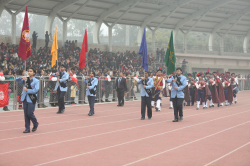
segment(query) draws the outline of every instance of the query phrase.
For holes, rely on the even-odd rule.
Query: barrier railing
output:
[[[39,86],[39,90],[37,94],[37,100],[36,107],[41,108],[47,106],[52,107],[56,107],[58,102],[57,92],[55,89],[56,81],[49,80],[49,77],[36,77],[40,82]],[[84,77],[78,76],[77,78],[77,82],[75,82],[70,79],[67,83],[68,90],[67,90],[65,98],[65,104],[67,105],[84,104],[88,104],[86,93],[86,85]],[[96,77],[98,80],[98,84],[96,92],[96,103],[100,102],[117,101],[117,93],[114,89],[117,77],[111,77],[111,81],[106,80],[104,77]],[[6,79],[5,81],[0,81],[0,84],[3,84],[9,82],[9,103],[7,109],[12,110],[22,109],[21,95],[23,88],[23,84],[18,84],[13,76],[13,80]],[[127,89],[128,87],[127,96],[125,96],[125,101],[134,100],[140,97],[140,89],[139,91],[140,86],[136,84],[132,77],[127,77]],[[2,108],[4,110],[7,108]]]
[[[58,102],[57,93],[54,88],[55,88],[56,82],[49,79],[49,77],[36,77],[40,82],[40,88],[37,94],[38,99],[36,107],[44,107],[44,105],[51,107],[56,107]],[[87,104],[86,89],[86,85],[84,77],[77,76],[77,82],[73,82],[70,78],[67,84],[68,88],[66,93],[65,100],[66,105],[76,104],[80,105]],[[115,84],[118,77],[111,77],[111,81],[106,80],[104,77],[95,77],[98,78],[98,84],[96,92],[96,102],[102,102],[113,101],[113,102],[117,101],[117,93],[114,89]],[[8,88],[9,96],[9,103],[6,110],[12,110],[22,109],[21,95],[23,88],[23,84],[17,83],[14,77],[8,78],[6,75],[6,81],[0,81],[0,84],[9,83],[9,90]],[[136,83],[132,77],[128,77],[126,82],[128,90],[127,92],[127,96],[125,96],[125,101],[134,100],[140,97],[140,93],[141,85]],[[238,85],[239,91],[250,90],[250,78],[237,79],[239,83]],[[6,107],[0,110],[1,111],[6,109]]]

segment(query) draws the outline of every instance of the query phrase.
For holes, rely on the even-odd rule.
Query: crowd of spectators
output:
[[[115,72],[122,71],[127,75],[129,74],[138,75],[143,72],[141,66],[142,60],[142,56],[138,54],[139,53],[134,51],[118,52],[111,52],[103,51],[96,49],[89,49],[89,51],[86,59],[87,63],[85,69],[89,71],[95,71],[97,75],[100,73],[105,74],[107,70],[111,70],[112,73],[117,73]],[[0,65],[2,70],[8,71],[13,75],[15,75],[17,71],[25,68],[25,61],[18,56],[18,45],[12,45],[8,43],[1,43]],[[32,67],[37,70],[43,69],[46,77],[54,70],[57,70],[57,66],[51,67],[51,59],[52,61],[51,48],[49,47],[41,47],[37,49],[32,44],[31,52],[31,56],[27,60],[26,64],[26,68]],[[77,74],[81,72],[79,67],[78,67],[81,49],[78,45],[77,40],[73,41],[69,41],[67,40],[64,45],[65,46],[58,49],[58,67],[62,64],[66,65],[68,69],[75,68]],[[155,60],[152,54],[148,55],[149,67],[154,60]]]

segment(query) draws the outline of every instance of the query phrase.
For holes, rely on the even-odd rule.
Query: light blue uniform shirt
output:
[[[148,78],[146,89],[151,89],[153,86],[153,79],[149,77]],[[140,96],[144,97],[143,96],[149,97],[149,96],[145,90],[143,86],[144,85],[142,85],[141,90]],[[141,78],[140,80],[137,81],[138,84],[142,84],[142,82]]]
[[[30,78],[31,88],[33,89],[27,89],[27,91],[24,91],[23,89],[21,96],[21,101],[24,101],[26,97],[26,101],[29,103],[33,103],[32,102],[28,94],[35,94],[37,95],[38,90],[39,92],[39,80],[34,77],[31,80]],[[21,84],[23,84],[23,87],[25,87],[25,81],[20,77],[18,77],[17,79],[16,77],[16,81]]]
[[[58,86],[60,87],[60,91],[67,91],[67,87],[68,89],[67,85],[65,88],[61,87],[61,84],[60,86],[61,81],[62,83],[66,83],[69,78],[69,75],[65,70],[62,74],[62,78],[60,79],[60,84],[57,80],[57,82],[54,90],[57,90]],[[53,77],[57,77],[58,79],[59,75],[58,77],[54,72],[52,75]]]
[[[94,77],[95,78],[87,79],[86,78],[85,83],[89,83],[87,82],[91,80],[91,86],[89,86],[90,87],[86,89],[86,96],[96,96],[96,93],[95,95],[90,93],[90,91],[88,90],[94,89],[96,91],[98,83],[98,79]],[[88,84],[86,85],[88,86]]]
[[[167,83],[172,83],[171,96],[171,98],[175,98],[177,95],[177,98],[184,98],[184,95],[183,90],[187,85],[186,77],[182,75],[176,77],[180,77],[180,81],[182,84],[182,85],[178,87],[175,82],[173,82],[174,77],[170,77],[172,78],[166,80]],[[177,86],[177,90],[174,89],[175,86]]]

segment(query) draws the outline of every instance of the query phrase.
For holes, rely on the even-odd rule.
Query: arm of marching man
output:
[[[95,78],[92,82],[92,85],[88,87],[90,88],[88,89],[94,89],[94,87],[98,85],[98,79]],[[93,82],[94,80],[94,84]]]
[[[165,87],[165,82],[166,82],[164,78],[163,78],[162,82],[163,80],[163,86],[162,91]]]
[[[27,93],[30,94],[36,94],[39,90],[39,80],[35,80],[34,84],[32,85],[32,89],[27,89]]]
[[[148,84],[146,87],[146,89],[150,89],[153,88],[153,84],[154,84],[152,77],[151,80],[150,78],[147,84]]]
[[[69,79],[69,75],[70,74],[66,73],[64,78],[60,79],[60,82],[63,82]]]
[[[183,76],[181,79],[182,85],[178,87],[177,86],[177,91],[182,91],[187,85],[186,77]]]
[[[125,90],[123,90],[127,92],[127,85],[125,77],[124,79],[124,84]]]
[[[20,77],[16,78],[16,81],[21,84],[24,84],[26,82],[21,78],[23,77]]]

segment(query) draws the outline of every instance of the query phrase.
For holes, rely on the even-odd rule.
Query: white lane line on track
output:
[[[77,114],[63,114],[60,116],[45,117],[38,118],[41,119],[48,119],[52,118],[63,117],[72,115],[76,115],[87,114],[85,113],[81,113]],[[15,120],[15,121],[1,122],[0,121],[0,125],[2,122],[2,124],[11,123],[20,122],[24,120]],[[114,110],[109,110],[112,111],[116,111],[117,109],[121,110],[119,109],[125,109],[123,108],[127,109],[130,109],[132,107],[127,108],[129,107],[122,107],[122,108],[118,108]],[[247,100],[242,100],[245,101],[249,101]],[[132,108],[137,108],[138,107],[134,107]],[[109,111],[104,111],[107,112]],[[101,116],[104,117],[106,116]],[[96,118],[91,118],[94,119]],[[244,106],[243,104],[242,106]],[[1,129],[0,131],[2,131]]]
[[[102,117],[97,117],[89,119],[89,118],[75,120],[67,121],[53,123],[40,125],[40,127],[43,126],[51,125],[56,124],[60,124],[66,122],[71,122],[83,120],[88,120],[95,119],[103,117],[106,118],[107,117],[111,117],[109,116],[100,116]],[[6,131],[16,129],[23,129],[23,127],[19,127],[21,128],[16,128],[8,129],[0,130],[0,133],[2,131]],[[236,106],[234,107],[239,107],[248,105],[250,104],[247,104],[243,105]],[[184,111],[192,110],[194,109],[189,108],[191,109],[187,109]],[[230,108],[229,106],[228,108],[222,109],[219,110],[224,110]],[[118,116],[122,114],[116,114],[114,115],[118,115]],[[216,110],[214,111],[209,111],[212,112],[218,111]],[[246,100],[244,101],[249,101],[247,100]],[[130,114],[128,113],[127,113],[125,114]],[[112,115],[110,116],[115,116],[113,115]],[[131,113],[133,113],[132,111]]]
[[[235,128],[246,124],[249,123],[250,123],[250,121],[248,121],[243,123],[242,123],[231,127],[212,134],[201,138],[195,140],[181,145],[167,150],[156,154],[152,155],[136,161],[123,165],[124,166],[126,166],[134,164],[147,159],[160,155],[173,150],[180,148],[193,143],[197,142],[202,140],[213,136],[224,132]]]
[[[52,118],[65,117],[73,115],[87,115],[87,113],[80,113],[76,114],[62,114],[55,116],[43,117],[38,118],[40,119],[48,119]],[[21,122],[25,121],[23,119],[21,120],[10,121],[4,122],[0,122],[0,124],[3,123],[1,124],[11,123],[23,121]],[[106,111],[107,110],[103,111],[102,112],[106,113],[107,112],[114,111],[118,111],[118,107],[117,109],[110,110]],[[130,109],[133,108],[138,108],[136,107],[128,107],[130,108],[126,107],[124,110]],[[94,119],[93,117],[92,119]]]
[[[231,154],[244,147],[250,144],[250,142],[247,143],[237,148],[232,151],[231,151],[228,153],[216,159],[209,163],[204,165],[205,166],[211,165],[212,164],[220,160],[221,159],[226,157]]]
[[[8,154],[10,153],[22,151],[37,148],[54,145],[63,143],[70,142],[87,138],[89,138],[104,135],[119,132],[134,129],[141,127],[149,126],[152,124],[147,124],[146,126],[145,124],[140,126],[135,127],[118,130],[93,135],[82,137],[69,140],[62,141],[48,144],[32,147],[17,150],[1,153],[0,154],[1,155]],[[143,140],[150,138],[156,137],[157,136],[161,136],[164,134],[170,133],[176,131],[182,130],[183,129],[192,127],[207,123],[221,119],[229,117],[240,114],[245,113],[250,111],[250,110],[246,111],[245,111],[238,113],[226,116],[214,119],[200,123],[195,124],[180,128],[169,131],[154,135],[146,137],[131,141],[116,145],[110,147],[114,147],[131,143]],[[100,150],[94,150],[94,151],[83,153],[84,154],[95,152]],[[167,121],[161,121],[163,122],[153,123],[156,124],[167,122]],[[197,114],[196,115],[188,116],[189,117],[196,116]],[[110,149],[108,148],[101,148],[104,149]],[[199,113],[198,115],[200,115]],[[171,120],[167,120],[169,121]],[[77,154],[76,156],[78,156]]]
[[[43,109],[39,110],[41,109],[37,110],[34,111],[37,111],[36,114],[37,115],[43,114],[56,113],[56,110],[49,110],[47,109],[52,109],[50,108],[47,108]],[[69,109],[64,110],[67,112],[72,111],[85,109],[89,109],[89,106],[86,106],[82,105],[84,106],[79,106],[77,107],[82,107],[77,109],[76,107],[74,110],[74,106],[72,107],[67,107],[72,109],[67,110]],[[19,116],[23,116],[23,114],[18,114],[18,115],[2,116],[0,116],[0,118],[5,117],[3,118],[10,117]],[[103,105],[102,107],[100,104],[100,107],[97,107],[95,106],[96,111],[98,109],[104,110],[103,109]],[[126,103],[126,106],[131,106],[136,105],[137,104],[133,103],[128,105]],[[41,111],[45,111],[43,110],[47,110],[49,111],[43,112]],[[108,106],[109,108],[108,104],[104,105],[104,106]],[[59,108],[57,107],[56,107],[57,109]],[[22,111],[24,110],[19,110]],[[127,107],[125,107],[127,108],[129,107]]]
[[[188,126],[181,128],[166,132],[154,135],[147,137],[142,138],[127,142],[111,146],[95,150],[84,153],[63,158],[47,162],[35,165],[35,166],[39,166],[48,164],[53,163],[60,161],[77,157],[96,152],[109,149],[112,148],[124,145],[131,143],[136,142],[150,138],[158,136],[162,136],[162,134],[165,134],[180,130],[191,127],[206,123],[220,119],[224,118],[226,117],[223,117],[219,118],[204,122],[193,125]],[[247,122],[239,124],[229,128],[223,130],[207,136],[185,144],[179,146],[168,150],[142,159],[140,160],[135,161],[135,162],[124,165],[125,166],[133,164],[151,157],[153,157],[160,154],[165,153],[169,151],[174,150],[176,149],[187,145],[198,141],[212,136],[234,128],[245,124],[249,123],[250,121],[247,121]]]

